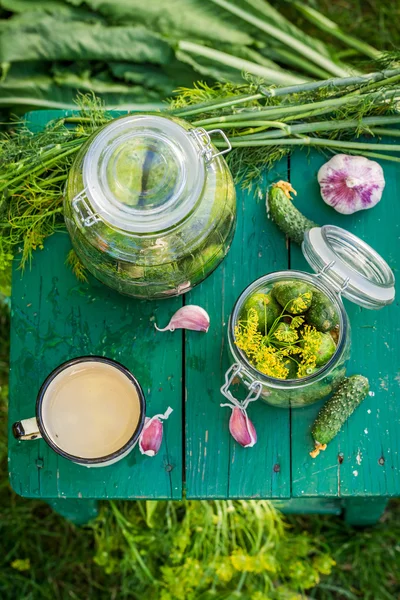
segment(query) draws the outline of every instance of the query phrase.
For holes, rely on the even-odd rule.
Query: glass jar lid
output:
[[[114,120],[102,129],[89,146],[83,162],[83,177],[85,200],[90,206],[95,216],[88,224],[101,219],[110,225],[126,231],[140,233],[161,231],[182,220],[195,204],[201,193],[206,175],[206,164],[196,138],[180,124],[168,118],[150,114],[136,114]]]
[[[391,303],[395,298],[394,274],[384,259],[372,248],[358,237],[339,227],[327,225],[320,228],[316,227],[306,232],[302,247],[304,255],[308,263],[316,273],[325,279],[326,283],[349,300],[361,306],[372,309],[378,309]]]

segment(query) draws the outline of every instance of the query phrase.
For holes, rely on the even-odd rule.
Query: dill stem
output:
[[[76,153],[79,149],[81,144],[78,146],[72,147],[67,151],[57,155],[53,159],[42,162],[34,168],[29,169],[22,173],[18,176],[0,186],[0,191],[2,191],[6,188],[22,179],[24,179],[29,175],[40,172],[46,171],[51,165],[60,160],[72,154]]]
[[[358,76],[342,77],[337,77],[290,86],[270,89],[263,87],[259,90],[267,97],[275,97],[313,91],[324,88],[334,88],[347,86],[360,85],[370,82],[380,82],[387,78],[400,74],[400,68],[397,68]]]
[[[286,145],[309,146],[315,146],[351,149],[366,150],[373,150],[377,148],[381,151],[389,151],[400,152],[400,145],[364,143],[365,142],[353,142],[310,137],[304,136],[305,137],[293,138],[282,138],[270,140],[255,140],[251,141],[241,140],[231,142],[233,147],[256,147],[263,146]],[[223,142],[216,142],[214,146],[223,147]]]
[[[260,120],[261,121],[255,120],[251,120],[247,121],[239,121],[235,122],[235,121],[227,123],[221,123],[218,128],[222,129],[237,128],[253,126],[267,126],[280,128],[287,130],[289,126],[278,121]],[[205,125],[204,128],[206,130],[212,130],[214,127],[211,125]]]
[[[169,112],[177,116],[181,116],[185,117],[209,111],[233,106],[257,100],[263,98],[263,93],[256,93],[254,94],[249,94],[239,95],[197,104],[181,109],[175,109]]]
[[[37,221],[39,221],[52,216],[55,214],[58,214],[63,212],[63,206],[62,208],[61,206],[57,208],[47,212],[38,214],[31,214],[29,215],[30,219]],[[15,224],[20,220],[24,221],[26,219],[26,215],[18,215],[16,216],[10,217],[9,221],[13,226],[14,228],[18,228],[18,225]]]
[[[394,69],[386,70],[365,75],[350,77],[338,77],[284,87],[274,87],[266,88],[264,85],[259,88],[260,92],[253,94],[245,94],[197,103],[187,107],[174,109],[169,113],[178,116],[185,117],[209,111],[233,106],[253,101],[258,100],[264,97],[276,97],[298,93],[313,91],[323,88],[336,88],[345,86],[362,85],[365,83],[372,83],[366,89],[368,92],[373,86],[378,87],[398,80],[398,76],[400,76],[400,68]],[[68,122],[76,122],[73,117],[65,119]]]
[[[375,152],[363,151],[362,155],[368,157],[377,159],[382,160],[387,160],[393,162],[400,163],[400,157],[397,157],[389,155],[381,154],[377,152]],[[357,155],[359,153],[355,150],[349,149],[347,151],[348,154],[353,154]],[[376,147],[379,149],[380,144],[376,144]],[[334,153],[334,151],[328,148],[330,152]]]
[[[44,180],[40,183],[41,187],[46,187],[49,185],[53,185],[53,184],[61,181],[61,182],[66,180],[68,176],[68,173],[64,173],[63,175],[60,175],[56,177],[52,177]]]
[[[251,134],[241,137],[241,140],[251,139],[278,138],[282,136],[310,133],[322,131],[333,131],[345,129],[359,129],[364,127],[375,134],[375,129],[370,127],[370,125],[391,124],[400,124],[400,115],[392,115],[390,116],[384,116],[368,117],[361,119],[350,119],[335,121],[328,121],[328,120],[291,125],[283,123],[282,126],[284,133],[279,129],[274,129],[263,132],[264,133]],[[400,130],[394,129],[378,129],[383,134],[400,136]],[[238,139],[235,137],[230,137],[230,141]],[[228,128],[225,124],[223,128]]]
[[[76,124],[83,123],[91,123],[93,122],[93,118],[89,117],[78,116],[75,116],[71,117],[66,117],[60,120],[61,123],[78,123]],[[110,119],[96,117],[96,122],[103,123],[110,121],[108,120]]]
[[[387,128],[373,127],[375,128],[370,128],[371,133],[375,135],[381,136],[385,136],[386,135],[396,137],[400,137],[400,129]],[[399,121],[400,123],[400,118]]]
[[[35,158],[38,162],[48,158],[53,155],[58,153],[60,149],[64,149],[78,145],[82,145],[82,140],[73,139],[62,143],[57,143],[51,144],[51,148],[42,152],[43,148],[37,150]],[[32,155],[30,155],[20,159],[10,167],[7,168],[7,175],[9,176],[15,171],[19,171],[24,164],[32,160]]]
[[[329,112],[346,105],[351,107],[366,101],[367,97],[352,93],[342,97],[330,99],[312,103],[301,104],[289,106],[282,106],[266,108],[262,110],[247,110],[240,113],[203,119],[191,123],[195,126],[202,126],[212,124],[227,123],[252,118],[251,115],[259,120],[263,117],[269,118],[272,117],[282,117],[286,118],[291,115],[298,119],[325,113]],[[400,90],[394,89],[388,93],[376,92],[369,94],[368,100],[375,101],[379,104],[388,100],[396,100],[400,95]]]

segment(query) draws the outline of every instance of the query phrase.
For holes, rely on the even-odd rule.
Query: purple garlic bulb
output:
[[[362,156],[356,156],[341,154],[337,154],[320,168],[318,174],[318,181],[320,185],[321,195],[326,204],[331,206],[341,214],[351,214],[358,211],[371,208],[380,201],[385,185],[385,181],[382,167],[375,161],[370,160]]]

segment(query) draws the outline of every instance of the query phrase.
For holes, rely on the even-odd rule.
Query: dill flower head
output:
[[[287,377],[289,370],[285,366],[282,355],[278,352],[276,348],[269,346],[264,346],[255,357],[255,364],[257,369],[262,373],[275,378],[284,379]]]
[[[291,301],[290,308],[290,312],[296,314],[301,313],[305,311],[309,308],[311,302],[312,296],[312,292],[305,292],[301,294],[296,298]]]
[[[256,309],[252,308],[248,311],[247,321],[239,321],[235,327],[234,331],[235,335],[235,343],[237,347],[244,351],[249,358],[254,357],[259,352],[263,338],[262,334],[258,330],[259,318]]]

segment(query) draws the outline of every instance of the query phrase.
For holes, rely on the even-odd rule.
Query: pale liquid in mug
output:
[[[42,417],[45,429],[53,442],[62,450],[71,455],[81,458],[99,458],[104,457],[122,448],[133,435],[140,417],[140,405],[138,393],[133,383],[125,374],[115,367],[101,362],[83,362],[65,368],[50,384],[45,394],[42,405]]]

